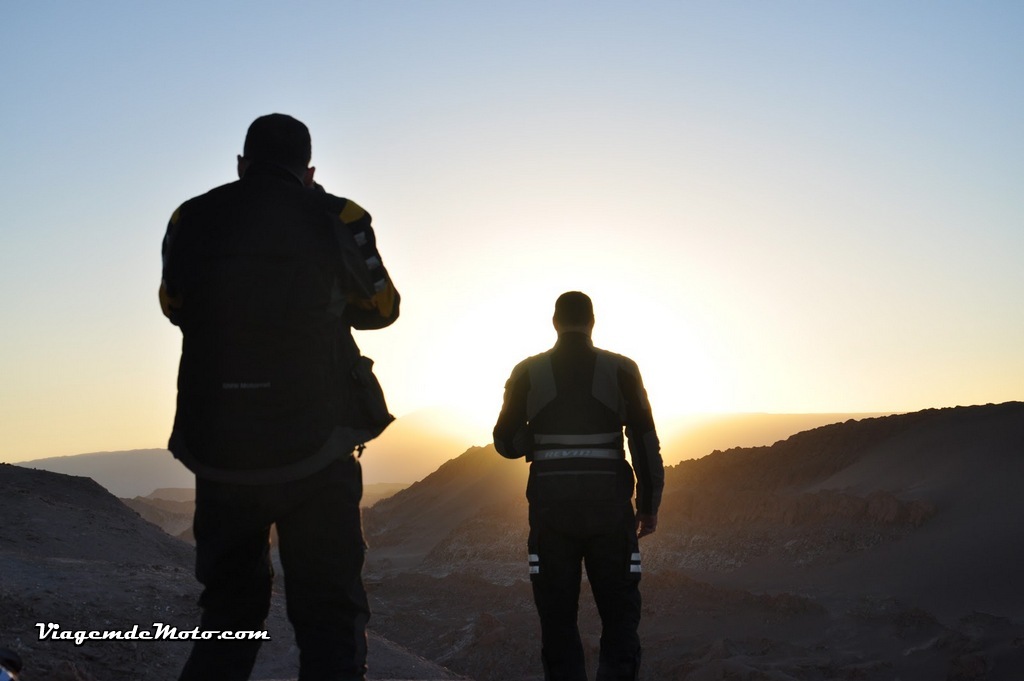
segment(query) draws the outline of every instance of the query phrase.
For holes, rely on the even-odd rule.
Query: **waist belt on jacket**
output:
[[[621,431],[616,433],[605,433],[580,435],[560,434],[535,434],[532,461],[544,461],[574,459],[590,459],[623,460],[625,456],[623,445],[623,437]]]

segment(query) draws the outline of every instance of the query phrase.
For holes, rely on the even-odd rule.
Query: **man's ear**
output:
[[[308,167],[306,170],[302,179],[303,185],[310,188],[314,186],[314,179],[315,167]]]
[[[248,160],[241,155],[237,155],[237,172],[239,179],[243,178],[248,167],[249,167],[250,163]]]

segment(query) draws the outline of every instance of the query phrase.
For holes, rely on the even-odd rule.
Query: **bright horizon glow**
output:
[[[481,4],[446,0],[433,3],[180,3],[168,8],[134,4],[27,3],[7,8],[0,30],[5,100],[0,241],[0,461],[165,445],[173,416],[180,334],[163,319],[156,303],[160,241],[171,211],[184,200],[234,178],[234,159],[251,119],[272,111],[290,112],[310,126],[317,177],[331,192],[352,198],[371,212],[385,262],[403,296],[402,318],[389,330],[357,334],[399,416],[439,407],[464,415],[466,429],[488,438],[508,374],[517,361],[552,346],[551,311],[558,293],[579,288],[595,299],[595,344],[638,361],[659,423],[690,413],[828,413],[893,412],[1024,399],[1023,267],[1024,99],[1024,6],[1019,3],[791,3],[759,5],[707,2]]]

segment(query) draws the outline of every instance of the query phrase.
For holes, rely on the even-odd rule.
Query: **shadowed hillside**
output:
[[[379,570],[388,571],[413,569],[423,558],[458,530],[463,531],[466,525],[480,522],[479,516],[496,511],[504,518],[503,511],[524,496],[527,469],[521,461],[510,462],[498,456],[492,446],[471,448],[461,456],[447,462],[423,480],[378,503],[364,513],[364,526],[368,542],[371,547],[370,556]],[[500,460],[505,465],[496,465]]]
[[[820,413],[792,414],[736,413],[691,415],[657,422],[666,462],[672,464],[680,461],[704,457],[712,451],[738,447],[755,447],[769,445],[795,434],[822,426],[856,419],[860,420],[887,415],[882,413]]]
[[[1024,526],[1015,520],[1024,514],[1024,505],[1018,492],[1024,480],[1024,404],[1009,404],[938,410],[837,424],[802,433],[770,447],[730,450],[695,461],[684,462],[668,471],[663,516],[667,520],[650,556],[660,564],[684,567],[715,582],[757,588],[788,588],[830,597],[845,594],[844,584],[858,585],[854,593],[894,596],[914,602],[942,614],[956,614],[976,608],[998,615],[1024,615],[1024,589],[1004,589],[1024,567]]]
[[[159,641],[99,640],[76,645],[73,640],[40,639],[37,623],[55,623],[61,631],[108,631],[153,630],[156,622],[189,631],[197,625],[199,587],[193,576],[193,549],[140,517],[92,480],[0,463],[0,639],[0,646],[15,649],[26,663],[21,681],[164,681],[177,676],[191,643],[179,640]],[[291,679],[297,667],[297,656],[279,585],[275,585],[276,596],[267,628],[272,639],[264,644],[253,678]],[[452,679],[456,676],[372,634],[370,645],[370,679]]]
[[[73,641],[39,640],[36,623],[57,623],[63,630],[130,629],[136,624],[149,628],[156,621],[191,630],[198,613],[194,604],[198,595],[192,574],[192,549],[137,516],[91,479],[0,464],[0,518],[0,633],[3,645],[18,650],[25,661],[24,681],[78,679],[161,679],[171,677],[185,654],[180,642],[153,641],[144,646],[128,641],[95,641],[76,646]]]
[[[865,679],[869,680],[1024,679],[1024,592],[1019,585],[1024,568],[1024,494],[1024,404],[1009,403],[864,419],[815,428],[768,447],[731,449],[669,468],[658,534],[644,540],[644,679]],[[368,569],[379,606],[378,626],[392,638],[477,678],[540,679],[536,624],[526,574],[525,464],[500,458],[491,447],[473,449],[367,513]],[[599,625],[587,598],[580,619],[589,657],[596,655]],[[498,664],[504,676],[491,676]]]

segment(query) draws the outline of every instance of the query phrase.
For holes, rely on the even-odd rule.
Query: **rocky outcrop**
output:
[[[137,513],[144,519],[160,528],[166,533],[189,542],[193,541],[191,533],[195,505],[194,501],[175,501],[152,496],[142,497],[137,497],[130,499],[122,499],[123,503]]]

